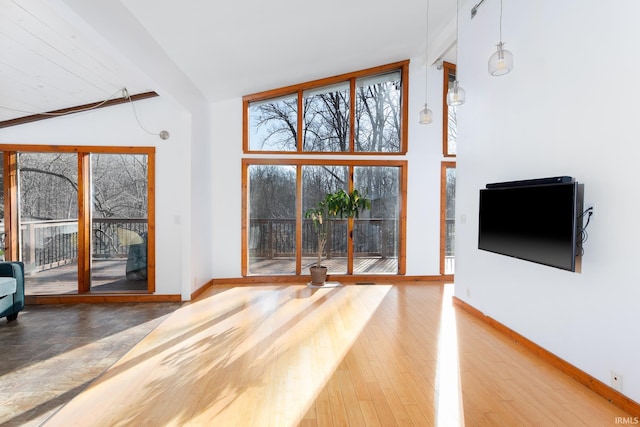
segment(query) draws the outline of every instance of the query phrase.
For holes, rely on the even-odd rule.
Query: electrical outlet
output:
[[[620,392],[622,392],[623,383],[623,379],[621,375],[613,371],[611,371],[611,378],[610,382],[612,388]]]
[[[471,298],[471,291],[468,287],[466,290],[466,296],[467,298]]]

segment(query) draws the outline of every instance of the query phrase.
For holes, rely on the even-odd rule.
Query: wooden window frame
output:
[[[449,158],[456,157],[456,154],[450,154],[448,145],[449,141],[448,123],[449,115],[449,107],[447,103],[447,95],[449,88],[449,75],[456,75],[456,65],[445,61],[443,64],[443,119],[442,124],[443,146],[443,156]]]
[[[243,153],[248,154],[298,154],[311,156],[320,154],[327,155],[338,155],[353,154],[365,156],[374,156],[384,155],[389,156],[406,155],[408,148],[408,111],[409,77],[409,60],[398,62],[335,76],[249,95],[243,96]],[[300,139],[303,134],[303,93],[307,90],[320,88],[349,81],[350,87],[350,120],[349,151],[345,152],[333,152],[303,151],[303,141],[297,141],[297,151],[274,151],[250,150],[249,139],[249,107],[251,102],[263,101],[286,96],[297,95],[298,111],[297,135]],[[402,84],[400,107],[400,150],[396,152],[355,152],[355,107],[356,103],[355,96],[356,79],[382,74],[393,71],[400,71]]]
[[[147,293],[154,293],[156,288],[155,260],[156,256],[155,249],[155,147],[123,147],[77,146],[27,145],[0,144],[0,149],[3,153],[4,175],[5,239],[5,260],[19,260],[19,231],[17,165],[17,156],[19,152],[54,153],[78,153],[78,245],[81,250],[78,251],[78,294],[90,292],[91,227],[90,164],[90,154],[140,154],[147,155],[148,163],[148,188],[147,225],[148,229],[147,268]],[[107,295],[102,291],[99,295]]]
[[[301,267],[302,255],[300,249],[302,245],[302,225],[299,220],[302,216],[302,166],[320,166],[325,165],[349,167],[349,190],[353,189],[353,176],[355,167],[379,166],[400,167],[399,188],[399,207],[398,218],[399,222],[398,263],[398,270],[396,275],[406,275],[406,218],[407,182],[408,178],[407,167],[408,162],[404,160],[374,160],[314,159],[310,158],[298,159],[286,159],[244,158],[242,162],[242,224],[241,228],[242,258],[241,271],[243,277],[255,277],[249,274],[249,250],[248,246],[249,214],[248,210],[249,196],[249,166],[256,165],[287,165],[296,167],[296,277],[302,274]],[[353,255],[352,251],[353,237],[351,232],[353,228],[353,221],[351,218],[348,222],[348,246],[347,275],[353,275]],[[364,275],[359,273],[355,276]]]

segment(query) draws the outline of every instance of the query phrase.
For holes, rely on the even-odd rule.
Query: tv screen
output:
[[[582,206],[581,186],[569,177],[561,177],[493,184],[488,184],[486,189],[480,190],[479,227],[478,248],[484,250],[570,271],[576,271],[576,260],[581,251],[579,238]]]

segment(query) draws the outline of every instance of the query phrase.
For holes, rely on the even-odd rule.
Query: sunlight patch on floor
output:
[[[438,357],[436,377],[436,426],[442,427],[447,426],[455,427],[464,425],[462,398],[460,379],[457,334],[455,314],[452,302],[454,284],[444,284],[438,345]]]
[[[82,426],[111,424],[134,425],[150,421],[164,425],[266,425],[292,426],[297,425],[353,344],[391,287],[383,285],[321,289],[311,289],[304,286],[274,286],[242,287],[222,289],[175,312],[84,392],[73,400],[49,421],[49,425],[69,425],[70,419]]]

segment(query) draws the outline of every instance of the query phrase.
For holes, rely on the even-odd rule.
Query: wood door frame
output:
[[[90,154],[104,154],[147,155],[148,164],[147,179],[147,226],[148,230],[147,243],[147,288],[146,293],[155,293],[155,288],[155,147],[117,147],[87,146],[67,146],[0,144],[0,150],[3,154],[4,202],[5,213],[4,217],[5,225],[5,260],[19,260],[20,242],[20,233],[18,197],[19,193],[17,174],[18,170],[17,158],[19,152],[46,153],[74,153],[78,155],[78,294],[90,292],[91,270],[91,197]]]

